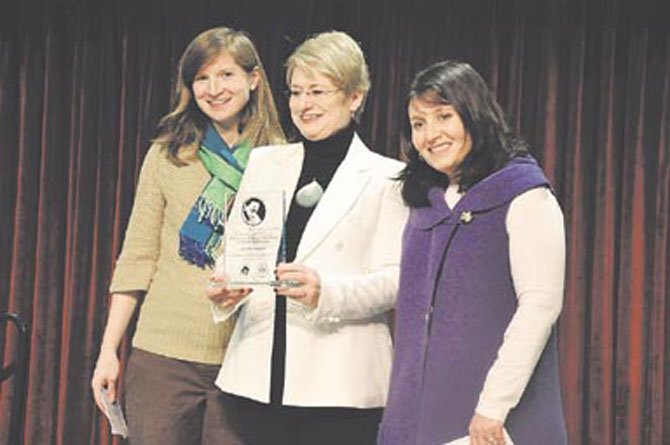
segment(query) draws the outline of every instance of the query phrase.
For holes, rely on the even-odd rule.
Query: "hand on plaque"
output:
[[[212,302],[225,308],[234,306],[242,300],[252,292],[252,289],[248,287],[236,288],[228,288],[226,277],[222,274],[215,272],[210,279],[206,289],[206,295]]]
[[[308,307],[313,308],[317,306],[320,297],[321,283],[318,273],[313,269],[298,263],[280,263],[277,267],[276,272],[276,276],[279,283],[275,288],[276,292],[280,295],[290,298]]]

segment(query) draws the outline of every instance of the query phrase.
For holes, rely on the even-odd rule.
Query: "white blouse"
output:
[[[518,302],[518,307],[506,330],[497,358],[489,370],[475,411],[481,415],[504,422],[509,412],[520,400],[562,308],[565,267],[565,239],[563,215],[557,200],[548,188],[541,187],[530,190],[517,196],[510,205],[506,219],[506,228],[509,238],[509,252],[512,278]],[[461,197],[456,183],[446,189],[445,198],[448,207],[453,208]]]

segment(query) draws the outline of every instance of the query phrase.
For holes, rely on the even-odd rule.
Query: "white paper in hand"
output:
[[[105,410],[105,414],[109,421],[112,433],[112,434],[121,436],[124,438],[128,438],[128,431],[126,422],[120,405],[117,401],[111,402],[105,388],[101,389],[101,390],[102,399]]]
[[[443,445],[469,445],[471,444],[470,440],[470,436],[465,436],[446,443]],[[503,430],[504,437],[506,445],[514,445],[514,443],[509,435],[506,430]]]

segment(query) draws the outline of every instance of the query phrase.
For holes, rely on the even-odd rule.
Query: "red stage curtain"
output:
[[[372,70],[373,85],[360,133],[376,151],[401,157],[406,91],[412,75],[420,68],[445,57],[470,61],[491,83],[517,131],[526,138],[551,179],[565,213],[568,255],[565,303],[558,327],[564,406],[571,444],[670,444],[670,307],[668,298],[670,266],[670,23],[660,1],[616,0],[489,0],[308,1],[149,0],[140,2],[15,1],[0,12],[0,312],[17,312],[30,322],[31,332],[24,439],[27,444],[118,444],[95,409],[88,387],[106,317],[108,282],[129,215],[138,170],[158,119],[168,110],[177,60],[186,43],[198,32],[220,24],[248,30],[259,45],[287,130],[290,123],[283,98],[283,60],[308,34],[329,29],[347,30],[362,43]],[[7,443],[11,401],[18,396],[10,380],[0,385],[0,443]],[[0,355],[7,363],[13,355],[14,336],[0,332]]]

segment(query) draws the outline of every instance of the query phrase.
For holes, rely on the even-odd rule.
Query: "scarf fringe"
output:
[[[214,264],[217,251],[222,242],[222,237],[227,215],[227,207],[231,202],[240,183],[243,171],[247,163],[251,147],[245,143],[236,148],[233,152],[210,124],[204,139],[198,152],[198,156],[203,165],[212,177],[200,194],[186,218],[180,230],[180,239],[179,254],[185,260],[200,267]]]
[[[207,220],[211,226],[215,228],[224,226],[226,221],[226,210],[219,207],[217,203],[201,195],[197,200],[195,206],[198,213],[198,221],[200,224],[203,220]]]

